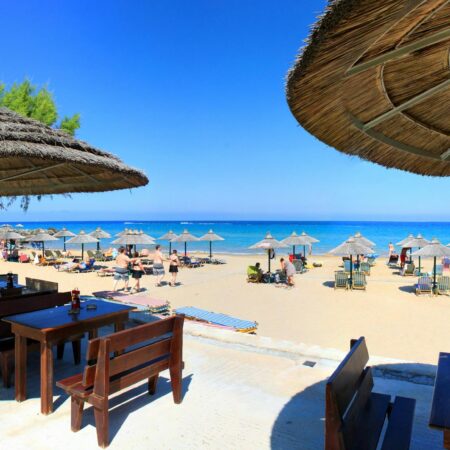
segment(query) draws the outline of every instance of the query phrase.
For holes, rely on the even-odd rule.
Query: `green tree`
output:
[[[57,125],[58,117],[57,108],[53,96],[45,86],[39,89],[28,80],[26,80],[19,84],[14,83],[9,90],[5,88],[4,84],[0,83],[0,105],[8,108],[24,116],[35,119],[49,126],[53,126],[73,135],[80,126],[80,114],[75,114],[71,117],[65,116]]]

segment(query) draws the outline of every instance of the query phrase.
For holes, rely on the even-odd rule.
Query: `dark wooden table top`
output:
[[[70,305],[52,308],[4,317],[3,320],[12,324],[16,324],[41,330],[52,329],[67,326],[77,322],[88,321],[100,317],[134,309],[132,306],[116,304],[99,300],[89,300],[81,303],[82,307],[79,314],[69,314]],[[87,309],[87,305],[96,305],[97,309]]]
[[[7,287],[7,281],[4,280],[0,280],[0,289],[6,289]],[[20,288],[18,287],[24,288],[25,286],[21,284],[15,283],[14,283],[13,287],[16,288]]]
[[[441,353],[439,355],[439,359],[433,395],[432,405],[429,423],[430,427],[442,429],[446,429],[450,428],[450,353]]]

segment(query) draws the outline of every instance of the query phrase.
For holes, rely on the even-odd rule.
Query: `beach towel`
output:
[[[258,326],[257,322],[239,319],[223,314],[211,312],[195,307],[189,306],[191,307],[182,307],[175,310],[176,314],[184,314],[187,319],[203,322],[221,327],[225,327],[232,330],[245,333],[254,332]]]
[[[154,298],[146,294],[130,294],[122,292],[108,291],[99,291],[92,294],[97,297],[98,297],[112,300],[132,305],[143,307],[147,310],[151,312],[158,313],[168,313],[170,310],[170,303],[166,300]]]

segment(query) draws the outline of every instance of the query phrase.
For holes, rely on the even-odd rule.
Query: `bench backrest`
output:
[[[59,292],[58,291],[58,283],[53,282],[44,280],[37,279],[26,277],[25,280],[26,287],[31,290],[41,291],[47,293]]]
[[[162,370],[182,364],[182,344],[184,315],[176,315],[169,318],[139,326],[89,341],[86,357],[88,364],[85,368],[83,375],[83,384],[87,389],[93,387],[93,393],[105,398],[111,393],[116,392],[139,381],[150,377]],[[111,352],[125,351],[125,352],[111,359]],[[95,361],[94,365],[89,363]]]
[[[6,316],[24,313],[63,305],[71,301],[71,292],[66,292],[64,293],[44,294],[0,300],[0,338],[3,338],[12,336],[10,324],[2,321],[1,319]]]
[[[363,336],[357,340],[352,342],[350,351],[331,376],[328,381],[326,387],[326,417],[325,438],[327,450],[344,450],[348,447],[357,426],[357,422],[358,414],[370,397],[373,386],[373,379],[370,367],[365,368],[369,358],[367,347]]]

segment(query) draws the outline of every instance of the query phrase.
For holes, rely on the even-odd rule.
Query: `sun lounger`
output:
[[[366,258],[368,263],[371,267],[375,265],[376,259],[376,257],[374,256],[370,256]]]
[[[415,288],[416,295],[425,294],[423,293],[431,294],[432,292],[432,281],[431,277],[427,276],[422,276],[418,278],[418,281],[415,287]]]
[[[176,314],[184,314],[187,320],[188,319],[196,321],[228,328],[238,332],[248,333],[255,332],[258,326],[257,322],[238,319],[224,314],[211,312],[195,307],[182,307],[175,310]]]
[[[437,293],[443,295],[449,295],[450,293],[450,277],[448,276],[440,276],[437,281]]]
[[[402,276],[415,276],[415,265],[412,263],[406,263],[404,267],[402,272]]]
[[[168,314],[170,311],[170,305],[167,300],[159,299],[150,296],[146,294],[129,294],[125,292],[107,291],[100,291],[92,293],[94,296],[111,300],[139,307],[140,309],[159,314]]]
[[[388,266],[391,267],[397,267],[399,259],[399,255],[397,254],[392,254],[389,259],[387,263]]]
[[[256,283],[258,283],[262,281],[262,274],[261,270],[259,270],[254,266],[248,266],[247,271],[247,282]]]
[[[350,271],[351,264],[350,260],[346,260],[348,259],[344,260],[344,271],[349,273]]]
[[[352,276],[352,284],[351,288],[353,289],[357,289],[366,290],[366,286],[367,284],[366,280],[366,276],[364,273],[360,272],[354,272]]]
[[[346,272],[342,271],[336,271],[335,274],[335,282],[334,289],[348,289],[348,276]]]
[[[365,274],[365,275],[370,276],[370,269],[371,267],[369,263],[367,262],[361,262],[360,267],[360,271]]]
[[[303,260],[300,260],[294,259],[292,262],[296,270],[296,273],[300,274],[304,272],[306,272],[306,270],[302,261]]]

